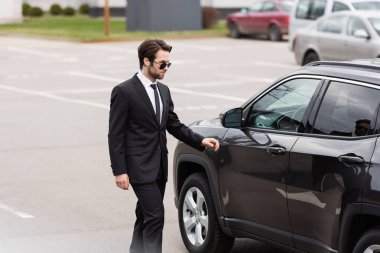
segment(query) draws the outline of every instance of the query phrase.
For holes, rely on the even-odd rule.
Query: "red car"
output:
[[[289,18],[293,4],[293,0],[267,0],[263,1],[255,1],[251,8],[245,9],[238,13],[233,13],[227,16],[227,25],[229,29],[229,35],[234,38],[238,38],[242,35],[267,35],[269,40],[276,41],[281,40],[284,34],[288,34]]]

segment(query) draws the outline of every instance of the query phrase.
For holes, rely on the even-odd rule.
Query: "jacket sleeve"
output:
[[[172,100],[171,97],[169,89],[168,88],[169,96],[169,108],[168,115],[167,124],[166,128],[169,133],[179,140],[189,145],[198,150],[202,151],[205,149],[204,148],[201,144],[204,137],[201,135],[192,131],[190,128],[185,125],[181,123],[177,115],[174,111],[174,105]]]
[[[128,171],[125,159],[125,132],[126,122],[128,115],[128,102],[126,97],[119,86],[113,88],[111,95],[110,107],[109,118],[109,128],[108,137],[109,151],[111,163],[112,171],[115,176],[127,173]]]

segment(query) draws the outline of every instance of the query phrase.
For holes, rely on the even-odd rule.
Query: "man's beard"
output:
[[[163,80],[163,75],[161,78],[160,74],[156,73],[151,70],[151,67],[148,68],[148,73],[152,78],[161,80],[162,78]]]

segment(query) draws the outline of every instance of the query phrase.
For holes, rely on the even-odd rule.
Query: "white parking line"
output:
[[[78,104],[95,107],[109,110],[109,106],[107,105],[77,99],[71,99],[59,96],[46,92],[40,92],[26,89],[18,88],[13,87],[4,85],[0,85],[0,89],[21,93],[43,97],[54,100],[71,103]]]
[[[23,89],[4,85],[0,85],[0,89],[8,90],[9,91],[21,93],[38,96],[54,100],[71,103],[84,105],[109,110],[109,106],[107,105],[76,99],[71,99],[55,95],[51,93],[47,92],[39,92],[31,90]],[[210,110],[219,108],[215,105],[205,105],[201,106],[187,106],[184,108],[180,107],[176,107],[176,111],[191,110],[201,110],[206,109]],[[61,92],[68,93],[78,93],[99,92],[110,91],[112,88],[101,88],[97,89],[90,90],[92,89],[75,90],[57,91],[55,93]],[[187,91],[176,91],[178,92],[190,94],[202,95],[195,92]],[[232,100],[231,97],[226,96],[224,97],[217,97]],[[212,93],[208,95],[213,95]],[[243,101],[237,100],[241,102]]]
[[[109,77],[97,75],[86,73],[74,71],[70,71],[69,74],[70,75],[74,76],[83,77],[87,78],[100,80],[104,81],[108,81],[116,83],[120,83],[124,81],[123,79]]]
[[[112,89],[112,87],[107,87],[109,88],[97,88],[79,89],[61,90],[56,90],[50,91],[47,93],[56,94],[80,94],[97,93],[102,93],[106,92],[110,93]]]
[[[35,55],[51,58],[59,58],[63,56],[59,54],[54,54],[48,53],[41,51],[27,49],[15,47],[9,47],[7,48],[9,51],[26,54]]]
[[[184,89],[176,88],[170,88],[171,91],[184,94],[201,96],[214,98],[218,98],[227,100],[243,102],[247,100],[246,99],[238,97],[224,95],[222,94],[198,92]],[[78,76],[88,78],[100,80],[109,81],[117,83],[120,83],[124,81],[124,80],[116,78],[109,77],[91,74],[73,71],[70,71],[69,74],[74,76]]]
[[[237,97],[224,95],[220,94],[210,93],[199,92],[188,90],[176,88],[170,88],[171,91],[184,94],[201,96],[215,98],[223,99],[232,101],[245,102],[246,100],[247,99]]]
[[[19,217],[24,219],[35,218],[34,216],[29,214],[25,212],[20,211],[16,209],[4,204],[1,201],[0,204],[0,209],[1,209],[5,211],[9,212]]]
[[[284,68],[288,69],[292,68],[296,68],[299,66],[292,64],[286,64],[269,62],[255,61],[250,61],[252,62],[244,63],[222,63],[214,64],[216,63],[210,64],[202,64],[198,66],[202,69],[211,69],[224,68],[228,68],[232,66],[240,66],[245,67],[250,66],[269,67]]]

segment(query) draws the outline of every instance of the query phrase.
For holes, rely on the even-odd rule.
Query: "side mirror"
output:
[[[243,126],[243,120],[242,115],[243,111],[242,108],[236,108],[229,110],[220,116],[221,122],[222,125],[227,128],[239,128]]]
[[[370,39],[370,37],[366,30],[362,29],[357,29],[359,30],[355,30],[353,34],[353,36],[359,38]]]

